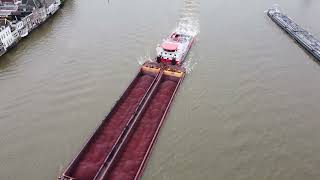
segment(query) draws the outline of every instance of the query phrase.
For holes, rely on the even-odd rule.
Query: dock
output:
[[[297,24],[291,19],[286,15],[284,14],[279,10],[275,8],[272,8],[267,11],[267,15],[279,26],[284,30],[295,40],[311,54],[320,62],[320,41],[314,37],[314,36],[304,29]]]

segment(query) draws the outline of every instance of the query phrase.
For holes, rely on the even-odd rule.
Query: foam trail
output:
[[[271,9],[280,10],[280,8],[279,4],[274,4],[273,3],[272,8],[270,8],[264,11],[264,13],[266,13]]]
[[[200,24],[199,20],[200,12],[200,0],[184,0],[184,4],[181,10],[180,16],[179,20],[175,29],[175,31],[191,35],[196,37],[196,38],[198,42],[198,36],[197,36],[200,32]],[[186,69],[187,73],[191,73],[193,68],[196,66],[198,61],[199,61],[199,57],[197,57],[195,53],[191,50],[185,61],[182,66]]]
[[[183,0],[183,5],[180,11],[179,19],[176,26],[171,32],[175,32],[187,34],[194,36],[197,38],[197,36],[200,32],[200,25],[199,21],[200,11],[200,0]],[[194,68],[197,63],[199,59],[199,58],[195,56],[195,54],[191,51],[187,58],[183,64],[182,66],[187,69],[187,73],[191,73],[193,68]],[[137,59],[138,64],[141,65],[145,62],[148,61],[155,61],[154,57],[149,52],[147,56],[142,56]],[[156,52],[156,50],[153,51]],[[156,53],[151,53],[154,54]]]
[[[154,62],[155,61],[153,57],[152,59],[151,56],[142,56],[138,57],[137,61],[139,65],[143,65],[145,62],[149,61]]]
[[[139,65],[143,65],[144,63],[148,61],[155,62],[155,56],[154,54],[156,53],[151,53],[149,49],[145,52],[146,55],[145,56],[141,56],[137,58],[137,61]]]
[[[184,4],[181,10],[180,17],[177,26],[175,30],[179,32],[186,33],[195,36],[200,32],[200,25],[199,21],[200,9],[200,4],[199,0],[184,0]]]

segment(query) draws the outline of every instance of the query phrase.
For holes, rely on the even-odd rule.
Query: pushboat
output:
[[[191,48],[194,41],[194,36],[190,35],[186,33],[177,32],[173,32],[168,38],[163,41],[161,45],[157,47],[157,56],[156,61],[159,63],[164,63],[174,65],[181,65],[184,61],[188,53]]]

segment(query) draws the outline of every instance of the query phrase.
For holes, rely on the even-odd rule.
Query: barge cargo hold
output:
[[[320,41],[317,39],[307,31],[302,28],[291,19],[276,8],[272,8],[267,11],[267,15],[277,24],[284,30],[295,40],[302,46],[310,53],[319,61],[320,61]]]
[[[146,102],[143,109],[137,116],[135,122],[136,122],[128,133],[127,139],[122,143],[114,157],[109,163],[107,167],[102,169],[101,173],[96,176],[97,180],[136,180],[140,179],[148,158],[167,113],[168,112],[173,99],[184,77],[184,71],[177,71],[173,72],[170,70],[164,70],[163,73],[155,85]]]
[[[173,32],[176,42],[175,49],[170,49],[171,56],[179,57],[179,63],[171,63],[163,62],[159,63],[159,56],[155,60],[158,62],[147,62],[142,65],[139,72],[119,100],[111,110],[111,111],[102,122],[63,173],[58,179],[65,180],[139,180],[156,141],[162,125],[169,110],[175,96],[185,76],[185,68],[180,66],[190,49],[194,40],[194,36],[179,32]],[[186,41],[183,37],[188,37],[188,45],[184,46],[178,44]],[[164,47],[163,52],[168,53]],[[175,58],[171,61],[176,62]]]
[[[113,108],[109,114],[89,139],[80,152],[70,164],[59,179],[62,180],[101,180],[108,179],[135,180],[140,179],[147,160],[156,140],[162,124],[169,109],[173,99],[185,75],[185,70],[180,67],[147,62],[141,68],[138,74]]]
[[[122,135],[123,136],[128,125],[135,116],[144,101],[147,94],[157,79],[160,73],[160,68],[154,67],[143,66],[129,86],[114,106],[98,128],[96,129],[94,134],[89,139],[80,152],[75,158],[60,178],[64,180],[70,179],[85,180],[90,180],[94,178],[99,169],[113,152],[115,148],[114,146]]]

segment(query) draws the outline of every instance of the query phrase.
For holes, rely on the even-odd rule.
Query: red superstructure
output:
[[[160,47],[157,48],[157,62],[159,63],[161,62],[166,64],[177,65],[181,65],[185,59],[186,56],[191,48],[192,45],[194,41],[194,36],[186,34],[186,33],[173,32],[168,38],[164,40]]]

